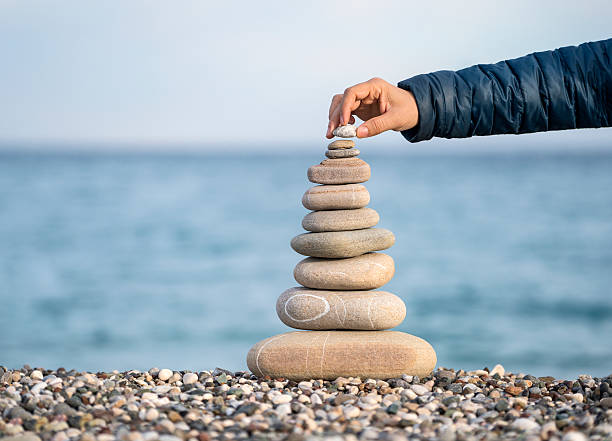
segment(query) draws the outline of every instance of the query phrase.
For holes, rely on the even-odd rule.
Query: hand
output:
[[[333,130],[340,125],[351,124],[355,122],[354,114],[365,122],[357,128],[357,137],[362,138],[373,136],[388,130],[402,131],[415,127],[418,122],[418,108],[414,97],[411,92],[401,89],[379,78],[375,78],[348,88],[343,94],[338,94],[333,97],[329,112],[329,122],[326,137],[331,139]]]

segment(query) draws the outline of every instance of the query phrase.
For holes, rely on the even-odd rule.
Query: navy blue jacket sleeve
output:
[[[400,82],[398,86],[413,93],[419,110],[419,122],[417,127],[401,132],[411,142],[427,140],[433,137],[460,138],[483,135],[528,133],[542,131],[581,128],[609,127],[612,123],[612,39],[535,53],[519,58],[493,64],[477,65],[457,71],[440,71],[417,76]]]

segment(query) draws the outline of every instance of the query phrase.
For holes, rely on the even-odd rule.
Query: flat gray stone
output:
[[[362,229],[375,226],[379,221],[379,215],[375,210],[366,207],[364,208],[345,210],[334,210],[314,211],[306,215],[302,221],[302,225],[305,230],[313,232],[344,231]]]
[[[294,269],[294,277],[297,282],[308,288],[330,290],[367,290],[379,288],[390,281],[393,277],[395,268],[393,259],[388,255],[381,253],[366,253],[366,254],[350,258],[336,259],[326,259],[309,257],[299,262]]]
[[[365,186],[358,184],[347,184],[343,185],[321,185],[315,186],[307,190],[302,198],[302,203],[305,208],[312,210],[326,210],[355,209],[364,207],[370,202],[370,196],[368,191]]]
[[[323,160],[320,164],[309,167],[307,175],[309,180],[314,183],[325,184],[330,184],[334,185],[339,184],[361,183],[366,181],[370,178],[371,172],[370,167],[365,161],[355,157],[350,158],[336,159],[329,159]]]
[[[370,228],[358,230],[331,232],[319,232],[307,233],[296,236],[291,241],[291,247],[300,254],[312,257],[329,258],[345,258],[358,256],[369,252],[383,250],[392,246],[395,242],[395,238],[392,232],[388,230],[380,228]]]
[[[353,148],[349,148],[351,149],[335,150],[327,150],[325,153],[326,156],[331,159],[335,159],[355,157],[359,155],[360,153],[359,149]]]

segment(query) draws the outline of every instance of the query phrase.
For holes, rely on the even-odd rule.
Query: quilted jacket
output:
[[[515,134],[562,129],[607,127],[612,125],[612,39],[535,53],[519,58],[492,64],[481,64],[457,71],[439,71],[414,77],[400,82],[398,86],[413,93],[419,109],[419,122],[416,127],[401,133],[411,142],[427,140],[433,137],[460,138],[483,135],[504,134]]]

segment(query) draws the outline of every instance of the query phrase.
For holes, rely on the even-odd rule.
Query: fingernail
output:
[[[342,115],[340,117],[340,125],[345,125],[344,119]]]
[[[368,136],[369,132],[369,131],[367,127],[362,125],[363,126],[358,127],[357,132],[358,137],[363,138]]]

